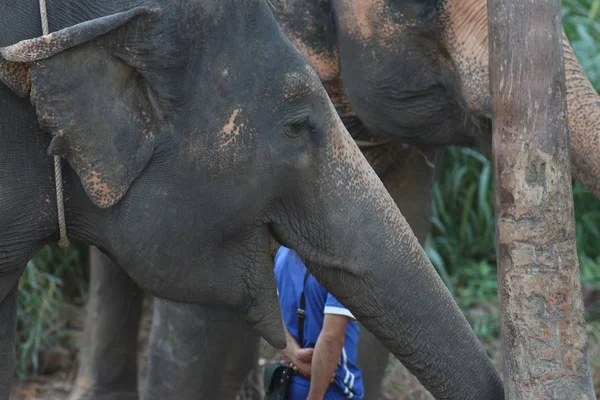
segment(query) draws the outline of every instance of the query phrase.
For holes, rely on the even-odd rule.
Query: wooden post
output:
[[[504,383],[507,400],[595,399],[587,354],[587,342],[575,239],[566,107],[565,75],[561,42],[562,30],[560,0],[488,0],[490,44],[490,76],[493,116],[493,138],[496,194],[498,281],[504,354]]]

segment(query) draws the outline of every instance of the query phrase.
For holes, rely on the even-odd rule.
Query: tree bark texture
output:
[[[488,0],[490,44],[490,81],[492,98],[497,230],[498,290],[501,312],[504,355],[504,384],[507,400],[595,399],[588,358],[583,303],[576,250],[567,121],[565,74],[561,41],[562,31],[560,0]]]

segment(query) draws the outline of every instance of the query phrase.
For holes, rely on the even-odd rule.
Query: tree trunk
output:
[[[534,1],[510,0],[488,0],[490,43],[490,76],[494,124],[494,153],[496,196],[498,283],[501,308],[504,355],[504,383],[507,399],[595,399],[588,359],[582,296],[576,251],[567,123],[565,77],[561,40],[562,32],[560,0]]]

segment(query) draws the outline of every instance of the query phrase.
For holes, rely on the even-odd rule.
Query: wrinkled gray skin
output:
[[[12,379],[17,283],[26,261],[44,244],[57,239],[52,163],[44,152],[65,157],[66,223],[71,238],[100,248],[144,290],[170,301],[224,307],[238,312],[272,345],[280,349],[286,345],[270,258],[270,237],[298,251],[316,278],[349,309],[439,399],[504,399],[500,378],[394,202],[342,124],[315,73],[282,34],[265,1],[168,1],[144,2],[52,1],[48,10],[51,35],[40,37],[38,1],[28,0],[4,7],[0,19],[1,79],[17,94],[28,95],[40,124],[50,135],[40,133],[27,99],[19,99],[2,87],[0,114],[0,227],[0,400],[8,399]]]
[[[144,397],[161,399],[176,396],[183,398],[211,398],[234,399],[241,385],[257,362],[259,335],[240,314],[234,311],[217,307],[174,303],[155,297],[148,360],[148,379]],[[90,299],[88,303],[84,335],[84,346],[79,358],[80,365],[76,383],[70,395],[70,399],[134,399],[138,397],[137,390],[139,372],[137,366],[138,330],[143,294],[136,284],[117,265],[93,246],[90,250]]]
[[[190,307],[155,299],[154,316],[149,346],[148,381],[141,384],[142,399],[172,398],[175,391],[179,399],[233,399],[257,362],[259,337],[248,327],[222,310],[200,306]],[[96,399],[137,398],[138,383],[137,356],[137,340],[142,298],[136,285],[116,266],[93,247],[90,252],[90,301],[88,305],[84,340],[80,357],[80,368],[70,399]],[[424,155],[412,149],[399,147],[394,148],[396,156],[395,166],[382,176],[383,182],[403,213],[417,238],[424,243],[429,227],[430,193],[422,183],[433,180],[434,170],[426,164]],[[378,399],[390,352],[362,325],[359,348],[359,363],[362,369],[367,399]],[[258,399],[260,394],[254,387],[245,387],[245,399]],[[163,385],[165,373],[169,375],[170,386]],[[437,161],[436,154],[429,154],[433,162]],[[157,321],[168,322],[161,325]]]
[[[388,140],[392,143],[362,150],[375,169],[421,242],[427,236],[429,209],[434,170],[425,161],[425,155],[434,165],[447,144],[453,144],[478,147],[485,155],[491,155],[491,135],[489,85],[487,67],[488,49],[486,0],[288,0],[271,2],[276,6],[275,14],[286,35],[307,59],[319,75],[351,135],[362,142]],[[569,106],[569,120],[574,177],[581,181],[596,194],[600,195],[600,154],[597,150],[597,136],[600,131],[600,101],[582,71],[566,40],[564,46]],[[362,329],[359,359],[364,372],[367,399],[377,398],[388,357],[382,346]],[[173,347],[178,340],[194,352],[192,336],[171,332],[168,340]],[[105,309],[105,320],[109,321],[122,311],[118,307]],[[421,148],[424,155],[418,155],[416,148],[403,149],[394,143],[410,143]],[[165,358],[155,370],[174,368]],[[219,340],[219,332],[213,338],[202,339],[216,344]],[[104,362],[105,367],[114,363],[109,355]],[[188,313],[186,320],[196,318]],[[131,381],[132,391],[136,381]],[[204,369],[196,363],[196,369]]]

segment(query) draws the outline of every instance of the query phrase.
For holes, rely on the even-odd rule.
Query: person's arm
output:
[[[316,343],[312,359],[310,392],[306,400],[322,400],[334,374],[344,346],[346,329],[349,320],[348,316],[332,314],[324,314],[324,320],[323,327]]]
[[[282,352],[284,356],[284,361],[288,363],[299,373],[307,377],[311,377],[311,364],[314,348],[301,348],[285,326],[284,326],[287,346]]]

